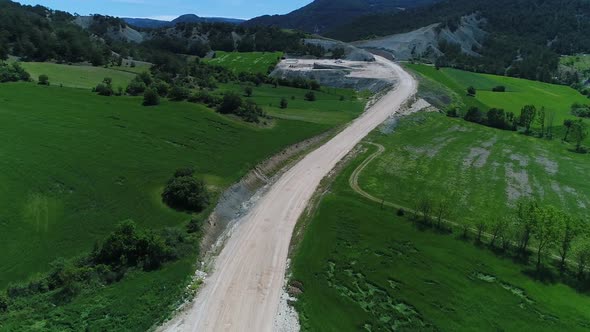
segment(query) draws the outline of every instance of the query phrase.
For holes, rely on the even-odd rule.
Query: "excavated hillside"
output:
[[[487,33],[482,29],[485,19],[479,19],[474,15],[461,17],[460,23],[456,29],[452,30],[448,27],[444,27],[439,23],[433,24],[410,32],[392,35],[375,39],[352,42],[353,45],[360,48],[375,51],[391,53],[397,60],[406,60],[414,58],[423,58],[432,60],[444,54],[439,47],[439,42],[444,41],[459,45],[464,53],[473,56],[480,56],[475,50],[482,48],[482,43]]]

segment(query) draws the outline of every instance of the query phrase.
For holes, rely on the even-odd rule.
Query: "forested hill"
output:
[[[192,55],[202,57],[212,50],[230,51],[280,51],[307,54],[306,46],[301,41],[305,34],[297,32],[284,31],[276,27],[247,27],[226,23],[178,23],[173,27],[167,27],[138,31],[129,26],[121,18],[97,15],[82,17],[40,6],[26,6],[7,0],[0,0],[0,60],[6,59],[8,55],[16,56],[25,61],[50,61],[74,63],[81,62],[89,62],[99,67],[110,62],[120,62],[122,58],[131,58],[156,64],[165,62],[169,65],[181,56]]]
[[[483,56],[479,58],[465,56],[452,45],[443,45],[446,50],[446,57],[441,60],[440,65],[451,65],[474,71],[481,71],[548,81],[552,80],[558,65],[558,54],[590,53],[590,1],[581,0],[445,0],[430,6],[408,10],[402,13],[369,15],[357,19],[350,23],[331,30],[325,34],[330,37],[347,41],[357,40],[409,31],[435,23],[441,22],[452,29],[457,25],[461,16],[476,13],[488,21],[483,28],[489,33],[481,50],[475,50]]]
[[[407,9],[427,5],[435,2],[439,0],[316,0],[310,4],[285,15],[275,15],[271,16],[267,15],[255,18],[244,24],[251,26],[277,26],[314,33],[322,33],[352,21],[356,18],[371,14],[387,12],[398,12]]]

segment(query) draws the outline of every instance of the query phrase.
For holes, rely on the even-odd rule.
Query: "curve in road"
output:
[[[188,309],[159,330],[166,331],[247,331],[264,332],[273,330],[275,317],[278,311],[280,298],[283,287],[290,242],[293,230],[298,220],[321,181],[336,165],[345,156],[372,130],[401,108],[402,104],[416,92],[417,84],[413,77],[397,65],[381,57],[376,57],[382,68],[399,78],[399,84],[385,95],[345,129],[328,142],[305,157],[282,176],[256,204],[244,218],[229,239],[216,260],[213,272],[206,280],[204,286]]]

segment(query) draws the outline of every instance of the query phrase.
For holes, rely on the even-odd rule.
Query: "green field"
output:
[[[40,74],[44,74],[48,76],[51,84],[57,86],[62,85],[66,87],[89,89],[96,87],[96,85],[102,82],[105,77],[112,78],[114,88],[122,87],[124,89],[136,75],[135,73],[107,68],[99,67],[76,65],[69,65],[49,63],[29,62],[23,62],[22,65],[25,69],[30,74],[32,79],[37,80]],[[143,67],[135,67],[143,71],[145,71]],[[126,70],[130,70],[135,68],[129,68],[121,67]]]
[[[158,107],[142,107],[140,97],[101,97],[81,89],[40,86],[32,83],[12,83],[0,85],[0,118],[3,161],[0,165],[0,197],[10,197],[0,202],[0,290],[13,282],[22,282],[48,270],[49,263],[59,257],[73,257],[87,252],[122,220],[133,219],[142,227],[156,229],[184,224],[191,216],[166,207],[161,201],[160,194],[166,181],[178,167],[194,166],[214,192],[218,193],[236,181],[259,162],[287,146],[326,131],[362,110],[362,103],[357,100],[345,102],[347,116],[343,117],[333,108],[334,118],[330,121],[328,111],[320,114],[326,121],[317,121],[313,111],[300,118],[304,121],[276,119],[268,127],[260,127],[221,115],[198,104],[164,102]],[[83,322],[92,330],[145,330],[174,304],[192,272],[194,261],[192,257],[149,273],[137,273],[121,282],[79,297],[65,306],[18,310],[0,321],[0,329],[26,330],[34,325],[46,330],[64,330]],[[281,89],[268,90],[267,98],[280,99]],[[106,314],[114,319],[104,319]]]
[[[589,99],[570,87],[508,77],[468,72],[450,68],[442,68],[438,70],[431,66],[411,64],[407,64],[407,67],[430,79],[442,84],[451,90],[450,94],[456,97],[457,101],[465,107],[475,106],[487,111],[490,108],[500,108],[519,115],[522,107],[528,104],[534,104],[537,108],[545,107],[547,111],[555,113],[555,125],[561,125],[566,118],[575,118],[570,113],[570,106],[575,102],[583,104],[589,103]],[[477,89],[476,97],[468,97],[465,90],[471,85]],[[506,87],[506,93],[492,92],[492,88],[500,85]]]
[[[590,204],[590,183],[584,180],[590,169],[590,156],[570,152],[559,139],[551,141],[528,137],[514,132],[498,130],[470,123],[461,119],[454,119],[436,114],[418,114],[401,120],[392,135],[373,134],[370,139],[385,147],[385,152],[368,166],[359,177],[359,185],[371,195],[411,208],[417,200],[426,195],[436,199],[447,197],[457,202],[456,210],[461,211],[461,218],[497,217],[508,214],[519,198],[528,196],[537,197],[541,202],[561,207],[573,214],[584,217]]]
[[[231,52],[215,51],[216,56],[212,59],[206,59],[207,63],[214,65],[219,65],[237,73],[242,72],[267,74],[269,67],[274,67],[280,60],[283,54],[282,52]]]
[[[295,305],[299,312],[303,331],[389,331],[412,330],[475,331],[574,331],[590,329],[590,298],[560,283],[551,284],[535,281],[523,273],[524,267],[453,236],[418,230],[408,219],[395,217],[397,211],[366,200],[349,187],[349,176],[376,148],[370,148],[348,164],[322,198],[318,208],[309,221],[292,260],[292,279],[302,290]],[[543,148],[539,141],[518,137],[502,136],[503,132],[432,114],[420,114],[401,121],[395,134],[373,133],[369,139],[387,146],[385,154],[373,161],[361,175],[361,187],[371,193],[403,204],[420,188],[439,195],[448,194],[441,189],[463,179],[461,173],[472,182],[462,189],[471,194],[480,195],[494,185],[502,187],[505,165],[499,165],[493,172],[494,162],[505,162],[504,152],[525,159],[520,154]],[[587,158],[559,152],[550,156],[559,158],[559,172],[548,180],[536,179],[542,183],[556,180],[560,187],[570,186],[579,193],[588,193],[589,189],[580,176],[588,173],[588,162],[566,158]],[[463,161],[471,146],[477,147],[495,135],[500,135],[487,163],[480,169],[470,165],[464,169]],[[487,201],[475,206],[473,213],[494,210],[498,205],[497,200],[506,202],[502,189],[493,188]],[[525,140],[517,151],[503,152],[505,148],[514,148],[519,140]],[[512,166],[519,170],[518,161],[512,160]],[[534,158],[529,167],[538,169]]]
[[[270,115],[277,118],[292,120],[298,120],[323,124],[336,125],[348,122],[357,116],[359,109],[363,109],[366,100],[366,96],[361,95],[352,90],[337,89],[322,87],[322,91],[318,91],[314,92],[317,98],[315,102],[306,101],[304,97],[309,90],[280,86],[276,88],[270,85],[262,85],[258,87],[251,86],[253,92],[252,96],[248,98],[243,96],[244,100],[252,100],[262,107]],[[232,91],[243,95],[244,90],[245,86],[230,84],[221,84],[220,89],[216,92],[220,94],[227,91]],[[280,102],[282,97],[286,98],[288,102],[288,106],[285,110],[280,108]],[[344,96],[344,100],[340,99]]]

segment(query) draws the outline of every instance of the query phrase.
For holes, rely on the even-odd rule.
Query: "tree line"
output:
[[[464,120],[475,123],[499,129],[515,131],[520,130],[526,135],[535,135],[540,138],[554,139],[555,113],[542,107],[538,108],[533,105],[526,105],[522,107],[519,115],[497,108],[491,108],[486,112],[474,106],[470,107],[463,116]],[[564,136],[561,141],[568,142],[572,142],[575,146],[575,151],[579,153],[583,153],[587,150],[582,146],[588,135],[588,125],[581,119],[567,119],[563,121]],[[585,105],[572,104],[572,114],[582,116],[587,109]],[[449,117],[460,117],[458,108],[451,108],[445,112]],[[467,87],[467,95],[473,97],[477,93],[475,87]],[[500,92],[506,89],[502,86],[494,87],[494,91]],[[538,126],[536,131],[532,128],[535,124]]]
[[[551,274],[551,269],[556,269],[562,281],[584,290],[590,290],[590,274],[588,270],[590,266],[590,231],[587,226],[587,220],[567,213],[551,205],[545,205],[532,198],[524,198],[518,201],[513,212],[502,217],[490,217],[464,218],[458,224],[449,220],[462,219],[454,198],[446,197],[436,200],[427,195],[417,195],[411,219],[423,227],[430,227],[445,233],[452,233],[454,228],[458,228],[460,232],[459,236],[464,240],[472,238],[477,245],[486,244],[495,252],[514,257],[524,265],[528,265],[531,255],[534,259],[534,265],[537,276]],[[407,212],[400,208],[397,216],[404,216]]]

